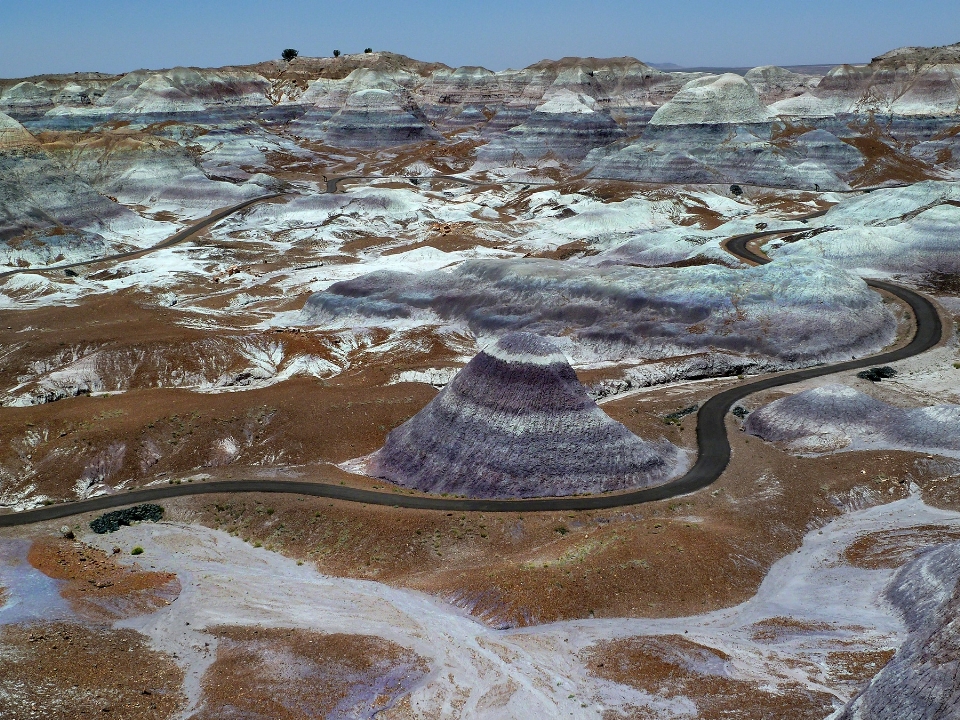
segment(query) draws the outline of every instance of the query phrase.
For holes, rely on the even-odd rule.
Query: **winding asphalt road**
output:
[[[373,176],[359,175],[357,176],[340,176],[326,180],[326,192],[331,194],[341,192],[340,183],[347,180],[381,180],[402,179],[416,183],[443,180],[477,187],[495,185],[502,185],[549,186],[555,185],[555,183],[541,183],[521,181],[503,180],[482,182],[453,175],[413,176]]]
[[[293,493],[367,504],[422,510],[501,512],[581,511],[613,508],[672,498],[706,488],[720,477],[728,465],[731,455],[725,419],[733,403],[753,393],[818,377],[897,361],[917,355],[937,345],[943,333],[942,321],[934,305],[922,295],[887,281],[867,280],[868,285],[894,295],[910,307],[916,319],[916,332],[910,343],[900,348],[863,358],[774,375],[732,387],[713,396],[702,405],[697,415],[698,460],[684,476],[657,487],[612,494],[514,500],[442,498],[437,496],[405,494],[401,491],[379,491],[313,482],[269,480],[232,480],[158,486],[80,501],[52,505],[27,511],[0,515],[0,527],[18,526],[127,505],[189,495],[248,492]],[[747,248],[751,241],[790,231],[772,230],[733,237],[726,242],[725,248],[740,259],[753,264],[766,264],[770,259]],[[220,217],[265,198],[258,198],[224,211]],[[218,218],[212,216],[204,221],[215,222]]]
[[[134,258],[165,248],[180,244],[194,235],[228,216],[254,204],[273,198],[279,197],[282,193],[274,193],[247,200],[229,207],[218,210],[204,218],[188,226],[154,246],[110,255],[88,260],[53,266],[41,266],[18,269],[0,273],[0,279],[19,274],[32,273],[36,274],[51,271],[63,270]]]

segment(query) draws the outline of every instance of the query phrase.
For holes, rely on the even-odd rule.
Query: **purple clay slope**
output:
[[[529,333],[510,333],[479,353],[422,411],[388,435],[385,445],[371,457],[368,473],[403,486],[434,493],[448,493],[477,498],[513,498],[574,495],[652,486],[666,481],[680,469],[682,457],[677,447],[666,441],[646,442],[606,415],[588,395],[557,345]]]
[[[906,640],[891,660],[873,679],[869,685],[844,708],[837,720],[960,720],[960,584],[957,577],[960,564],[960,542],[939,546],[922,554],[900,570],[887,590],[887,597],[903,616],[908,632]]]

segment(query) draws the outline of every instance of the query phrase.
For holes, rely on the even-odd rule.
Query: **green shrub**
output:
[[[141,546],[136,546],[132,549],[131,554],[134,555],[138,555],[143,554],[144,550]]]
[[[682,418],[697,411],[699,407],[698,405],[693,405],[670,414],[664,417],[664,423],[681,426]]]
[[[884,366],[880,367],[876,367],[856,373],[858,378],[868,380],[872,382],[879,382],[884,379],[889,379],[897,375],[897,371],[888,366]]]
[[[140,521],[159,521],[163,516],[164,511],[161,506],[154,504],[143,504],[104,514],[90,522],[91,529],[98,534],[103,534],[115,532],[123,525],[129,525],[133,522]]]

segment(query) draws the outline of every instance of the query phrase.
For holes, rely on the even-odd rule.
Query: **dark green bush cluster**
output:
[[[154,504],[143,504],[104,514],[90,522],[90,527],[95,533],[102,534],[111,533],[117,531],[121,525],[128,525],[136,521],[159,521],[163,516],[164,511],[161,506]]]
[[[682,418],[697,411],[699,406],[697,405],[693,405],[665,416],[663,421],[667,424],[671,424],[679,426],[681,424]]]
[[[897,371],[888,366],[884,366],[880,367],[876,367],[856,373],[858,378],[869,380],[872,382],[879,382],[883,379],[888,379],[896,376]]]
[[[732,413],[737,418],[741,419],[745,418],[749,411],[743,407],[738,405],[733,408]]]

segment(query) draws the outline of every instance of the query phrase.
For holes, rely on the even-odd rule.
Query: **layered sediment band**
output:
[[[425,409],[389,434],[386,443],[370,460],[369,473],[407,487],[477,497],[526,497],[568,495],[644,487],[666,481],[677,468],[681,453],[669,442],[646,442],[606,415],[589,396],[561,352],[553,343],[529,333],[511,333],[477,355]]]

